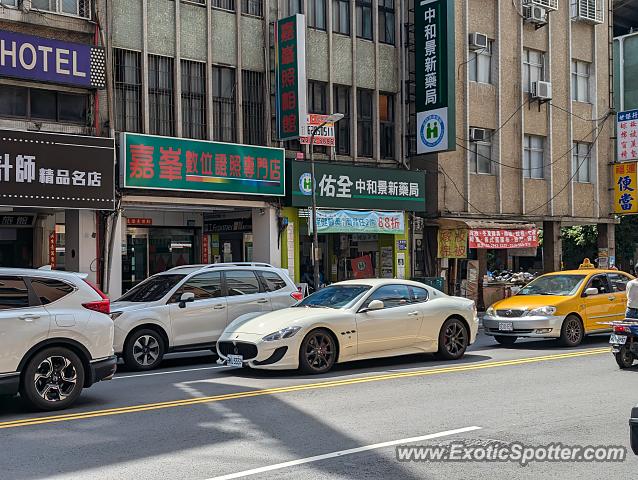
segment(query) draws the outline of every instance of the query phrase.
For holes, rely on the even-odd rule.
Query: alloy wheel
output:
[[[34,378],[34,382],[35,390],[41,398],[48,402],[57,402],[65,400],[68,396],[72,394],[76,387],[78,377],[76,368],[70,360],[64,356],[50,356],[42,360],[38,366]]]
[[[138,365],[147,366],[154,364],[160,356],[160,345],[157,339],[150,335],[143,335],[138,337],[133,346],[133,356]]]
[[[307,343],[305,354],[308,363],[314,370],[322,370],[330,367],[334,361],[335,351],[334,343],[331,337],[327,334],[318,331],[311,336]]]
[[[445,330],[444,335],[444,346],[447,352],[451,355],[456,356],[466,348],[467,344],[467,335],[464,327],[459,322],[455,321],[449,324]]]
[[[579,343],[581,336],[581,329],[579,321],[575,319],[569,319],[565,327],[565,335],[567,339],[568,339],[570,343],[575,344]]]

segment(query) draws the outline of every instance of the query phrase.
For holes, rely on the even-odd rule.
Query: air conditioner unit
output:
[[[470,50],[483,50],[488,48],[488,40],[487,35],[478,32],[474,32],[469,35],[469,46]]]
[[[558,0],[523,0],[523,6],[529,6],[533,5],[541,7],[549,11],[554,11],[558,10]]]
[[[578,3],[572,3],[572,18],[585,23],[596,24],[602,24],[604,21],[604,4],[603,0],[574,0]]]
[[[548,14],[546,9],[537,5],[529,5],[524,7],[524,11],[525,21],[532,24],[539,26],[544,26],[547,22],[547,16]]]
[[[481,142],[486,141],[488,137],[488,133],[486,129],[480,128],[470,128],[470,141],[475,142]]]
[[[549,82],[541,81],[532,82],[531,90],[531,94],[532,98],[537,99],[543,101],[547,101],[551,100],[552,96],[552,84]]]

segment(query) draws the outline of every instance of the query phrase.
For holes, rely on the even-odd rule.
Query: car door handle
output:
[[[256,302],[262,304],[268,303],[268,300],[266,299],[261,299]]]
[[[417,311],[412,312],[408,313],[408,316],[416,316],[420,313]]]
[[[607,298],[611,301],[617,300],[616,299],[616,297],[614,296],[610,296]]]
[[[25,314],[18,317],[18,318],[27,322],[30,322],[36,319],[40,318],[40,315],[34,314]]]
[[[225,305],[221,304],[219,304],[212,307],[216,310],[220,310],[225,308]]]

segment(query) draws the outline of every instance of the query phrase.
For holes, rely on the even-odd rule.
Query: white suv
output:
[[[177,267],[151,277],[136,286],[113,303],[111,308],[115,326],[114,348],[117,355],[122,357],[129,368],[136,370],[148,370],[158,366],[166,352],[209,349],[215,351],[216,342],[227,325],[235,319],[247,313],[271,311],[289,307],[301,300],[302,296],[286,271],[263,263],[219,263],[208,265],[194,265]]]
[[[84,387],[88,387],[97,381],[109,379],[115,374],[117,360],[113,351],[113,323],[109,315],[109,300],[104,294],[85,280],[86,275],[67,272],[25,269],[0,268],[0,395],[13,395],[19,392],[22,397],[35,408],[42,410],[55,410],[68,407],[75,401]]]

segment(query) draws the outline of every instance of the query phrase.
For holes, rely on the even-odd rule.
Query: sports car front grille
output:
[[[507,309],[509,310],[497,310],[496,313],[498,317],[513,318],[521,317],[525,314],[525,310],[513,310]]]
[[[254,358],[258,355],[258,350],[256,345],[250,343],[242,342],[223,341],[218,343],[218,348],[221,354],[225,356],[230,355],[228,354],[241,355],[244,360],[249,360]]]

